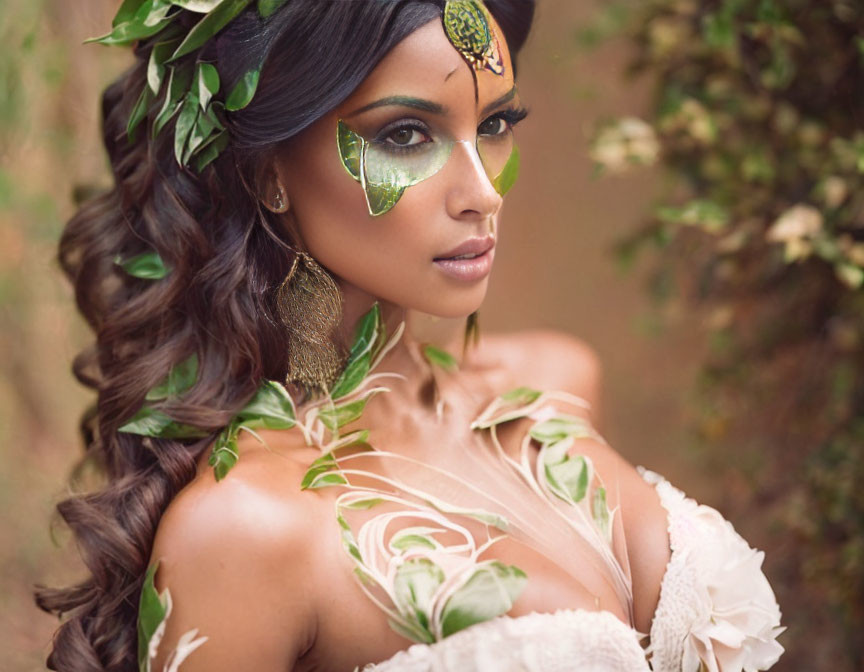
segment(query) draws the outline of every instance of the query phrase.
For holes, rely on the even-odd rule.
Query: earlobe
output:
[[[281,184],[277,184],[275,192],[265,197],[263,202],[266,208],[272,212],[279,214],[286,212],[289,209],[290,205],[285,189]]]

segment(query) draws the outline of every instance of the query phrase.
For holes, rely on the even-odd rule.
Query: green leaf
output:
[[[229,136],[226,130],[214,135],[199,150],[196,159],[196,170],[199,174],[227,147],[229,140]]]
[[[380,342],[380,336],[383,330],[380,312],[377,302],[359,321],[355,330],[355,339],[352,345],[346,366],[330,393],[331,398],[338,399],[345,396],[355,389],[366,376],[369,371],[376,344]]]
[[[596,523],[607,539],[610,539],[610,519],[606,496],[606,491],[604,487],[599,487],[595,490],[592,502],[592,514]]]
[[[421,547],[436,550],[439,546],[429,534],[431,532],[439,531],[435,528],[423,527],[409,527],[400,530],[394,534],[389,543],[390,548],[395,551],[403,551],[413,547]]]
[[[138,663],[140,672],[149,672],[151,665],[149,654],[150,643],[154,635],[167,616],[167,609],[169,598],[169,592],[166,588],[161,595],[156,591],[154,578],[159,566],[158,560],[147,569],[142,587],[139,603],[137,624],[138,642]]]
[[[209,433],[193,426],[176,422],[163,412],[148,405],[144,405],[133,417],[117,430],[120,432],[128,433],[158,438],[180,439],[203,438]]]
[[[561,415],[536,424],[529,431],[530,436],[541,443],[554,443],[569,438],[590,438],[592,434],[586,421],[578,417],[566,415]]]
[[[521,161],[521,158],[518,146],[514,145],[512,152],[500,174],[492,181],[493,186],[500,196],[504,196],[512,187],[518,179]]]
[[[121,8],[115,18],[112,32],[99,37],[89,38],[83,42],[84,44],[94,42],[106,45],[128,46],[138,40],[153,36],[165,28],[171,21],[170,17],[166,17],[171,5],[161,0],[146,0],[142,3],[128,2],[129,7],[137,5],[134,14],[125,11],[126,3]],[[121,22],[117,21],[119,16],[128,17]]]
[[[365,408],[368,398],[364,398],[345,404],[323,409],[319,412],[318,416],[324,425],[330,430],[335,432],[340,428],[360,418]]]
[[[225,106],[227,111],[236,111],[244,108],[250,103],[253,98],[257,88],[260,76],[260,67],[247,71],[237,84],[232,89],[226,100]]]
[[[436,564],[428,558],[414,558],[403,563],[397,568],[393,582],[394,601],[401,615],[414,624],[422,631],[428,632],[434,642],[434,637],[430,630],[431,615],[435,595],[445,578],[443,570]]]
[[[145,399],[149,401],[160,400],[170,398],[177,398],[190,389],[196,381],[198,368],[198,359],[195,353],[184,360],[172,367],[164,380],[148,392]]]
[[[154,123],[151,137],[155,139],[164,127],[173,117],[180,108],[181,103],[191,84],[194,67],[192,63],[185,63],[181,65],[169,67],[169,73],[168,88],[163,105]]]
[[[209,13],[226,0],[172,0],[172,4],[176,5],[193,12],[200,13]]]
[[[310,466],[301,482],[301,491],[310,488],[317,477],[321,475],[332,471],[339,468],[335,459],[331,453],[327,453],[314,461]]]
[[[436,365],[447,371],[454,371],[458,370],[458,362],[454,356],[444,350],[431,345],[426,345],[423,349],[423,353],[425,357],[430,364]]]
[[[187,144],[182,157],[182,165],[188,165],[189,161],[194,154],[206,145],[208,139],[212,137],[217,128],[217,124],[221,125],[211,111],[203,112],[199,109],[196,115],[194,123],[188,139]]]
[[[565,501],[569,503],[578,503],[584,499],[589,485],[590,467],[583,456],[569,456],[565,455],[562,461],[556,462],[545,461],[545,471],[547,479],[554,492]]]
[[[146,117],[150,105],[154,99],[154,95],[149,87],[145,85],[130,115],[127,125],[126,131],[127,137],[130,143],[134,143],[136,138],[136,132],[137,128]]]
[[[198,94],[191,90],[185,96],[175,127],[175,140],[174,147],[175,157],[179,165],[185,165],[183,161],[187,144],[198,115]]]
[[[165,62],[176,47],[180,39],[173,39],[156,43],[152,49],[150,58],[148,64],[147,76],[149,88],[154,95],[158,94],[162,85],[166,68]]]
[[[359,500],[350,503],[341,505],[341,508],[352,510],[368,510],[384,502],[384,499],[380,498],[371,498],[367,499]]]
[[[237,438],[238,430],[238,422],[235,420],[221,432],[214,443],[213,449],[207,463],[214,468],[214,475],[217,481],[221,481],[236,464],[239,458],[239,451]]]
[[[220,86],[220,79],[217,69],[211,63],[199,63],[197,71],[198,91],[199,101],[202,111],[206,111],[213,96],[219,92]]]
[[[170,271],[166,266],[160,255],[155,250],[137,255],[125,261],[119,257],[115,258],[115,264],[119,265],[125,272],[131,276],[142,279],[157,280],[166,277]]]
[[[529,405],[538,399],[543,394],[539,391],[528,387],[520,387],[509,391],[501,395],[500,399],[505,402],[520,406],[525,406]]]
[[[131,20],[139,10],[148,0],[124,0],[117,12],[112,22],[112,27],[116,27],[122,23],[125,23]]]
[[[254,429],[260,428],[275,429],[288,429],[294,427],[296,423],[296,417],[293,402],[286,389],[276,381],[264,380],[253,398],[236,416],[242,425]]]
[[[317,477],[308,485],[308,489],[314,489],[332,486],[335,485],[345,485],[349,482],[339,473],[329,473],[327,474],[323,474]]]
[[[287,0],[258,0],[257,5],[258,11],[261,17],[266,19],[273,14],[286,3]]]
[[[373,216],[378,216],[386,213],[397,204],[404,192],[406,187],[402,186],[385,184],[379,185],[364,181],[364,189],[369,210]]]
[[[354,132],[340,119],[337,125],[337,142],[341,161],[343,166],[346,170],[355,180],[360,181],[360,159],[362,155],[364,141],[359,135]]]
[[[444,607],[442,615],[442,636],[446,637],[477,623],[484,622],[506,613],[512,608],[513,602],[523,589],[527,579],[526,574],[515,566],[508,566],[496,561],[491,561],[486,565],[478,568],[462,587],[451,596]]]
[[[199,48],[223,28],[250,4],[251,0],[223,0],[201,19],[190,31],[169,60],[174,61],[187,54]]]

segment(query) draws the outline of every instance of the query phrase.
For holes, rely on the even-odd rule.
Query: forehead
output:
[[[355,91],[338,107],[338,112],[344,114],[371,101],[394,95],[409,95],[436,100],[459,100],[462,105],[475,107],[473,69],[448,39],[441,19],[437,18],[424,25],[396,45],[379,63]],[[508,92],[514,83],[509,51],[503,34],[493,18],[491,26],[500,46],[504,68],[503,75],[487,71],[476,72],[478,101],[478,110]]]

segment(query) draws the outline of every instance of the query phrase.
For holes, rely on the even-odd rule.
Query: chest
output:
[[[520,465],[536,476],[545,444],[529,437],[535,419],[519,417],[491,428],[472,428],[472,417],[446,413],[439,417],[400,416],[400,422],[374,423],[387,428],[370,434],[376,450],[349,450],[329,466],[323,462],[313,477],[322,480],[306,494],[334,512],[330,528],[315,531],[318,562],[312,580],[318,596],[319,627],[315,645],[301,661],[301,669],[347,669],[386,659],[414,642],[439,640],[461,622],[479,622],[504,613],[515,616],[566,609],[606,610],[628,623],[629,614],[607,566],[615,555],[600,556],[579,524],[586,512],[577,504],[564,502],[526,479]],[[346,427],[346,432],[359,431],[358,427]]]

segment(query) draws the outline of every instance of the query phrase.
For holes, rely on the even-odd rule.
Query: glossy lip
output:
[[[450,261],[454,257],[469,254],[484,255],[495,247],[495,240],[493,236],[489,235],[481,238],[473,238],[469,239],[450,251],[442,255],[435,257],[433,261]],[[463,260],[467,262],[472,260]]]
[[[471,238],[447,253],[447,256],[437,257],[433,260],[436,266],[445,274],[457,280],[468,282],[477,281],[487,276],[491,271],[494,255],[495,239],[491,236],[480,238]],[[466,254],[476,254],[477,256],[467,259],[457,259],[451,258]]]

